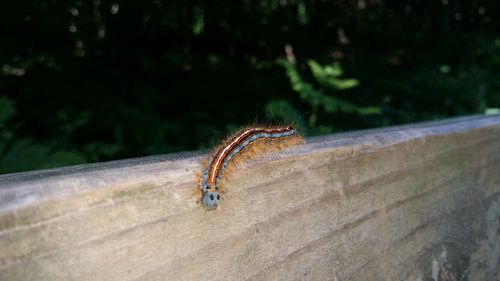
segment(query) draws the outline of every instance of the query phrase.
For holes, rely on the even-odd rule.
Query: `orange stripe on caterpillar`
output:
[[[229,165],[235,165],[235,159],[239,158],[243,154],[248,154],[248,156],[255,157],[260,154],[267,153],[284,149],[289,146],[301,143],[303,140],[297,130],[291,125],[286,127],[251,127],[243,129],[232,136],[214,151],[204,167],[200,187],[202,194],[202,203],[209,209],[215,209],[220,203],[221,199],[219,189],[219,184],[225,171]]]

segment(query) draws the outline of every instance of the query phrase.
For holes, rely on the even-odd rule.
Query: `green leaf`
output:
[[[308,64],[313,75],[315,77],[319,84],[332,88],[339,90],[345,90],[359,85],[359,81],[356,79],[343,79],[338,77],[342,75],[343,71],[339,63],[335,62],[330,65],[322,66],[314,60],[308,60]]]
[[[485,109],[485,110],[484,114],[489,115],[495,115],[500,114],[500,108],[489,108]]]
[[[331,65],[329,65],[325,67],[322,66],[314,60],[308,60],[308,64],[313,75],[316,79],[321,80],[328,78],[337,77],[342,76],[343,72],[339,64],[336,62]]]

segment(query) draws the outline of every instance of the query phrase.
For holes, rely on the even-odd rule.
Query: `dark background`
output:
[[[498,1],[369,1],[307,1],[295,0],[200,1],[180,0],[109,1],[105,0],[75,1],[0,1],[0,174],[74,164],[206,148],[230,131],[254,121],[270,121],[295,122],[306,136],[486,112],[495,113],[500,105],[500,26]]]

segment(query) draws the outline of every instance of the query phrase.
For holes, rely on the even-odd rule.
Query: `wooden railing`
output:
[[[430,123],[317,137],[286,152],[271,155],[248,164],[232,176],[220,208],[214,211],[207,211],[197,203],[194,194],[196,174],[200,172],[200,153],[183,153],[0,176],[0,280],[494,280],[499,272],[500,240],[500,116],[476,116]]]

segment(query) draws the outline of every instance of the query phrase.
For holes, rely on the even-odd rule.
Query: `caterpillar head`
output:
[[[206,182],[204,181],[202,184],[201,188],[203,192],[202,195],[202,199],[203,203],[207,209],[216,209],[220,202],[221,198],[219,191],[219,188],[216,186],[212,186]]]
[[[213,190],[215,191],[208,190],[203,193],[203,199],[202,197],[203,203],[207,209],[216,209],[219,204],[221,199],[220,194],[218,190]]]

